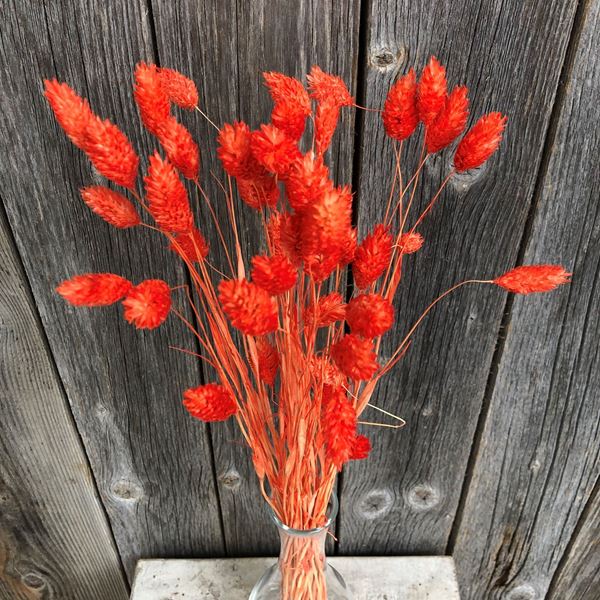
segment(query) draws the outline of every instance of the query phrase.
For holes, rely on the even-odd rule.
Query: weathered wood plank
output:
[[[270,3],[262,1],[245,3],[190,0],[174,3],[163,0],[152,0],[160,63],[179,69],[193,78],[199,86],[202,107],[218,125],[241,118],[254,127],[269,120],[271,102],[262,82],[262,71],[275,70],[302,78],[314,63],[339,74],[354,90],[357,54],[358,2],[338,3],[330,0],[316,4],[308,0],[279,2],[275,11]],[[234,422],[211,427],[228,554],[232,555],[273,553],[278,545],[276,532],[269,520],[246,449]],[[200,117],[192,118],[186,115],[185,121],[198,136],[203,150],[203,184],[215,200],[221,225],[229,222],[218,188],[211,179],[211,171],[222,179],[222,170],[216,159],[215,131]],[[333,156],[338,165],[336,175],[339,181],[350,182],[353,145],[352,112],[347,111],[334,141]],[[242,241],[247,258],[260,248],[260,222],[256,213],[240,203]],[[214,249],[210,259],[219,264],[218,250],[219,242],[207,212],[201,210],[201,221]]]
[[[590,501],[592,505],[565,558],[566,559],[557,572],[550,592],[547,600],[560,600],[571,597],[581,600],[595,600],[600,597],[600,493],[596,494]]]
[[[545,261],[565,264],[573,273],[573,284],[551,294],[515,299],[496,380],[455,547],[455,555],[465,598],[544,598],[550,582],[600,474],[600,357],[598,342],[600,331],[600,204],[598,196],[600,138],[597,133],[596,111],[600,100],[600,1],[591,0],[587,5],[567,81],[555,136],[549,140],[551,152],[525,253],[523,264]],[[586,540],[599,534],[592,514],[578,550],[586,551]],[[599,574],[590,574],[586,583],[599,589]],[[562,598],[584,598],[571,588]],[[563,583],[577,575],[563,571]],[[571,560],[571,569],[585,568]]]
[[[100,598],[108,600],[124,600],[128,595],[117,551],[65,398],[52,363],[19,260],[11,240],[4,214],[0,211],[0,392],[0,597],[8,599],[57,598],[72,600],[84,598]]]
[[[139,135],[141,128],[131,93],[132,70],[139,59],[152,60],[151,34],[146,5],[141,1],[121,3],[9,1],[3,11],[6,21],[2,29],[3,116],[8,126],[0,141],[3,157],[0,180],[6,207],[42,320],[126,568],[130,575],[139,556],[221,555],[224,550],[206,428],[190,419],[180,405],[181,391],[199,381],[198,368],[183,356],[168,350],[168,343],[184,347],[190,338],[174,319],[155,332],[140,333],[126,324],[116,308],[90,310],[69,308],[51,289],[62,279],[85,271],[115,271],[137,282],[147,277],[162,277],[174,285],[184,280],[183,269],[177,269],[163,241],[142,231],[116,232],[92,214],[78,198],[78,187],[100,180],[58,128],[41,94],[43,77],[59,77],[90,98],[93,109],[121,125],[144,156],[150,148],[148,137]]]
[[[406,261],[404,280],[399,294],[396,327],[383,346],[383,355],[389,354],[430,301],[460,279],[497,275],[514,264],[532,196],[542,148],[576,5],[572,1],[506,3],[501,0],[437,2],[372,0],[369,8],[367,59],[365,69],[365,104],[380,107],[392,82],[412,66],[422,67],[433,53],[447,66],[450,85],[465,83],[473,90],[471,122],[488,110],[501,110],[509,116],[509,127],[500,153],[480,172],[456,177],[421,230],[426,242],[423,250]],[[405,358],[379,389],[373,403],[406,418],[408,425],[400,432],[365,430],[375,436],[372,456],[347,468],[341,502],[340,550],[345,553],[444,553],[450,533],[481,406],[505,298],[500,291],[481,287],[462,290],[429,315]],[[392,175],[392,148],[376,113],[367,113],[361,133],[361,154],[358,196],[359,225],[363,234],[373,222],[382,220]],[[452,153],[448,150],[428,163],[416,208],[423,208],[450,167]],[[421,148],[412,142],[404,156],[418,156]],[[415,159],[406,159],[405,173],[413,172]]]

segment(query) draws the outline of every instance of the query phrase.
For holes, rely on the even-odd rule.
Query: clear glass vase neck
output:
[[[326,561],[326,542],[329,531],[337,516],[338,504],[336,496],[330,500],[326,523],[321,527],[306,530],[293,528],[286,525],[273,513],[272,518],[278,529],[281,544],[278,562],[265,573],[250,595],[250,600],[348,600],[350,597],[342,577]]]

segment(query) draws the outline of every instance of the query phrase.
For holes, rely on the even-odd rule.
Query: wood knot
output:
[[[383,517],[385,515],[391,510],[394,502],[394,497],[392,493],[389,489],[374,489],[365,494],[359,502],[357,507],[359,515],[368,520],[372,520]]]
[[[238,471],[234,468],[230,468],[224,473],[219,476],[219,480],[222,484],[226,488],[233,491],[240,487],[242,480],[240,475]]]
[[[427,484],[417,484],[408,490],[406,494],[406,501],[414,510],[421,511],[428,510],[439,504],[441,496],[438,490]]]
[[[536,600],[538,596],[537,592],[531,585],[525,584],[517,587],[511,590],[506,596],[506,600]]]
[[[369,57],[369,64],[375,68],[383,71],[387,71],[398,67],[404,59],[406,52],[404,48],[400,48],[395,52],[389,48],[385,47],[382,47],[371,50]]]
[[[101,404],[98,404],[95,409],[96,415],[100,420],[104,420],[107,416],[108,415],[108,411],[107,407]]]
[[[485,162],[482,166],[468,171],[454,174],[451,179],[451,183],[454,189],[460,194],[464,194],[477,182],[484,177],[487,170],[486,164]]]
[[[45,578],[39,573],[35,571],[31,571],[22,576],[21,580],[25,586],[34,591],[40,591],[46,588],[47,584]]]
[[[112,495],[119,500],[130,501],[136,501],[143,496],[143,488],[138,484],[132,481],[124,479],[120,479],[112,484],[111,489]]]

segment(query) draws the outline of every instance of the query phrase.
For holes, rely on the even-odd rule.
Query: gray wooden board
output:
[[[138,282],[147,277],[163,277],[173,286],[184,279],[164,241],[144,231],[117,231],[95,216],[78,197],[78,187],[103,181],[60,131],[42,95],[42,78],[56,76],[90,98],[92,107],[104,117],[109,117],[125,130],[143,156],[153,147],[148,137],[140,135],[141,127],[131,92],[132,71],[138,59],[153,60],[147,7],[141,2],[53,2],[22,1],[5,3],[2,33],[2,119],[0,183],[5,206],[48,338],[126,569],[130,574],[139,556],[222,555],[224,548],[205,426],[192,420],[181,407],[181,391],[199,381],[198,367],[183,356],[167,350],[168,343],[184,347],[190,339],[174,318],[155,332],[138,332],[124,321],[119,308],[79,309],[67,306],[52,290],[61,280],[81,272],[116,271]]]
[[[550,141],[552,150],[540,189],[540,194],[523,262],[527,264],[546,262],[564,264],[573,274],[573,283],[551,294],[516,298],[481,441],[454,552],[465,597],[475,600],[482,598],[543,598],[600,475],[600,357],[598,341],[600,334],[600,204],[598,195],[600,138],[596,124],[590,124],[600,101],[600,1],[592,0],[583,14],[582,28],[570,72],[566,74],[565,91],[555,135]],[[598,521],[593,510],[578,532],[580,559],[585,561],[585,550],[594,553],[593,539],[598,537]],[[600,572],[591,573],[574,554],[562,574],[563,582],[578,579],[578,570],[588,574],[587,585],[599,590]],[[559,598],[583,598],[572,589]]]
[[[472,91],[471,124],[484,112],[498,109],[510,117],[505,139],[497,156],[479,171],[456,177],[421,230],[426,242],[421,252],[407,258],[397,306],[397,324],[382,346],[384,358],[395,348],[406,331],[433,299],[456,282],[472,277],[490,278],[514,266],[531,201],[543,145],[576,5],[570,0],[551,2],[505,2],[501,0],[438,2],[372,0],[369,10],[365,70],[365,104],[381,108],[389,86],[412,65],[421,68],[433,53],[447,66],[450,86],[465,83]],[[375,437],[370,460],[353,463],[346,469],[341,500],[340,552],[347,553],[444,553],[452,527],[481,406],[506,296],[501,290],[481,286],[461,290],[433,311],[416,335],[407,355],[383,382],[372,402],[406,419],[408,425],[400,431],[365,428],[363,432]],[[358,223],[363,234],[383,216],[393,170],[392,147],[375,112],[366,114],[360,135],[361,153],[358,196]],[[433,159],[424,170],[424,187],[415,202],[422,210],[451,166],[452,152],[447,150]],[[421,147],[411,143],[403,156],[417,156]],[[404,173],[412,173],[415,161],[407,158]],[[365,418],[380,421],[378,413],[366,411]],[[533,326],[527,333],[535,338],[539,333]]]
[[[563,600],[570,597],[580,600],[597,600],[600,596],[600,493],[596,492],[595,496],[590,501],[590,510],[582,517],[583,521],[579,530],[575,533],[570,547],[563,562],[558,569],[547,600]],[[600,485],[597,486],[600,491]]]
[[[182,598],[189,600],[246,600],[252,588],[266,569],[273,565],[275,559],[263,558],[247,559],[195,560],[142,560],[138,564],[130,600],[175,600]],[[338,570],[345,579],[353,600],[459,600],[459,596],[453,561],[451,557],[334,557],[329,559],[330,564]]]
[[[177,3],[160,0],[152,0],[158,45],[158,57],[161,64],[179,69],[198,83],[201,108],[219,125],[239,119],[245,120],[253,128],[269,120],[272,104],[263,83],[262,71],[276,70],[303,79],[313,63],[342,76],[352,91],[355,86],[357,52],[358,2],[339,3],[328,0],[317,5],[307,0],[278,2],[275,11],[270,3],[261,1],[246,3],[189,0]],[[275,528],[271,526],[244,443],[234,421],[211,427],[227,551],[231,555],[265,554],[275,551],[278,543]],[[184,115],[184,120],[198,139],[202,152],[202,183],[212,198],[225,232],[229,221],[222,198],[222,193],[211,177],[211,171],[223,181],[223,172],[216,158],[215,131],[198,115]],[[350,182],[353,145],[353,111],[344,110],[332,151],[336,177],[339,182]],[[260,221],[256,212],[238,202],[242,243],[247,258],[261,249]],[[223,269],[226,265],[222,253],[219,257],[219,241],[207,211],[201,205],[199,221],[213,248],[209,259]]]
[[[2,211],[0,211],[0,386],[0,598],[25,600],[40,598],[125,600],[127,592],[118,554],[64,395],[47,349],[31,296]]]

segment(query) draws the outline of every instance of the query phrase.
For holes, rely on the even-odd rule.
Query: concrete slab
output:
[[[266,569],[274,563],[274,558],[245,558],[241,559],[200,559],[196,560],[176,559],[142,560],[138,562],[132,591],[131,600],[247,600],[251,589]],[[342,575],[350,588],[353,600],[460,600],[453,561],[451,557],[330,557],[329,561]]]

